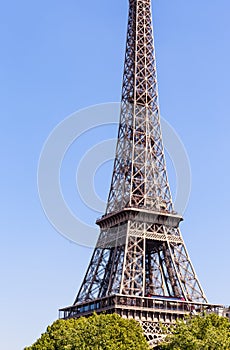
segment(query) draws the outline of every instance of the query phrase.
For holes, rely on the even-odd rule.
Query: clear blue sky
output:
[[[84,275],[92,250],[71,243],[56,232],[44,215],[37,191],[37,168],[39,156],[44,142],[54,127],[72,112],[94,104],[120,100],[123,60],[124,56],[128,0],[107,1],[59,1],[34,1],[22,0],[2,2],[0,17],[0,31],[1,53],[0,57],[1,171],[1,316],[0,326],[1,332],[0,348],[7,350],[21,349],[32,343],[58,315],[58,308],[72,303]],[[179,134],[188,152],[192,171],[192,192],[181,228],[188,249],[197,273],[210,302],[230,304],[230,281],[229,277],[230,255],[229,202],[230,192],[229,183],[230,161],[229,156],[230,102],[230,4],[229,0],[194,0],[189,2],[180,0],[153,0],[153,13],[160,96],[161,112]],[[73,152],[64,173],[68,175],[68,164],[71,170],[75,160]],[[92,212],[89,221],[94,221],[98,215]],[[104,199],[107,191],[99,189]]]

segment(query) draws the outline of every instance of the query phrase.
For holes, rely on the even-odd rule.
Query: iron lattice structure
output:
[[[124,317],[134,317],[139,319],[150,342],[155,345],[160,337],[159,321],[167,324],[171,322],[177,317],[189,311],[188,305],[208,305],[206,298],[191,262],[178,225],[183,218],[174,211],[167,175],[160,121],[156,65],[151,14],[151,0],[130,0],[122,93],[120,120],[117,145],[110,191],[105,215],[96,222],[100,227],[100,235],[87,271],[73,306],[63,309],[65,317],[78,317],[82,314],[88,314],[94,310],[110,312],[118,312]],[[157,312],[157,304],[148,306],[147,302],[148,298],[158,298],[160,303],[164,305],[164,317],[160,316],[163,311]],[[172,299],[177,302],[177,309],[173,313],[166,301]],[[111,300],[113,295],[120,299],[114,305]],[[127,316],[127,308],[132,313]],[[141,311],[137,314],[140,307]]]
[[[112,181],[107,204],[106,214],[97,222],[101,228],[100,236],[87,272],[77,297],[75,303],[102,297],[116,293],[127,295],[145,296],[149,293],[164,296],[182,297],[188,301],[207,302],[206,298],[198,280],[189,257],[178,226],[182,218],[175,214],[167,176],[160,121],[160,115],[158,97],[157,76],[151,16],[151,0],[131,0],[129,10],[128,29],[123,81],[120,121]]]

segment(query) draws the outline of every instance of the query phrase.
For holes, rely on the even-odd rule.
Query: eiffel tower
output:
[[[60,310],[63,318],[86,316],[96,312],[117,313],[126,318],[134,318],[140,322],[151,346],[156,346],[163,337],[160,322],[169,327],[178,318],[183,318],[185,314],[203,310],[215,310],[217,306],[209,304],[195,272],[180,231],[179,224],[184,219],[174,209],[167,175],[160,120],[156,64],[152,25],[151,0],[129,0],[129,13],[122,93],[119,129],[112,179],[105,214],[96,222],[100,229],[100,234],[87,271],[73,305]]]

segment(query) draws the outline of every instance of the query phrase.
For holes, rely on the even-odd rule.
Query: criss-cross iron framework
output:
[[[139,320],[150,343],[154,345],[161,339],[162,333],[159,327],[159,321],[169,325],[176,317],[181,317],[195,308],[210,307],[194,270],[179,229],[179,224],[182,219],[174,210],[167,176],[160,121],[156,65],[151,15],[151,0],[130,0],[127,37],[118,138],[111,185],[105,214],[96,222],[100,227],[100,235],[87,271],[73,306],[63,309],[65,318],[70,317],[78,317],[84,314],[91,314],[93,310],[111,312],[117,312],[124,317],[134,317]]]

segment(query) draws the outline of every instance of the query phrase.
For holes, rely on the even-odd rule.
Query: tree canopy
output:
[[[132,319],[124,319],[116,314],[107,315],[103,314],[100,315],[94,314],[88,318],[82,317],[78,319],[58,320],[48,327],[45,333],[31,346],[24,349],[25,350],[88,350],[148,350],[149,348],[148,344],[143,334],[143,330],[138,322]]]
[[[176,326],[172,330],[172,334],[167,337],[165,343],[161,345],[161,349],[168,350],[230,350],[230,323],[228,319],[224,317],[219,316],[215,314],[207,314],[203,316],[194,316],[186,320],[181,320],[177,321]]]

